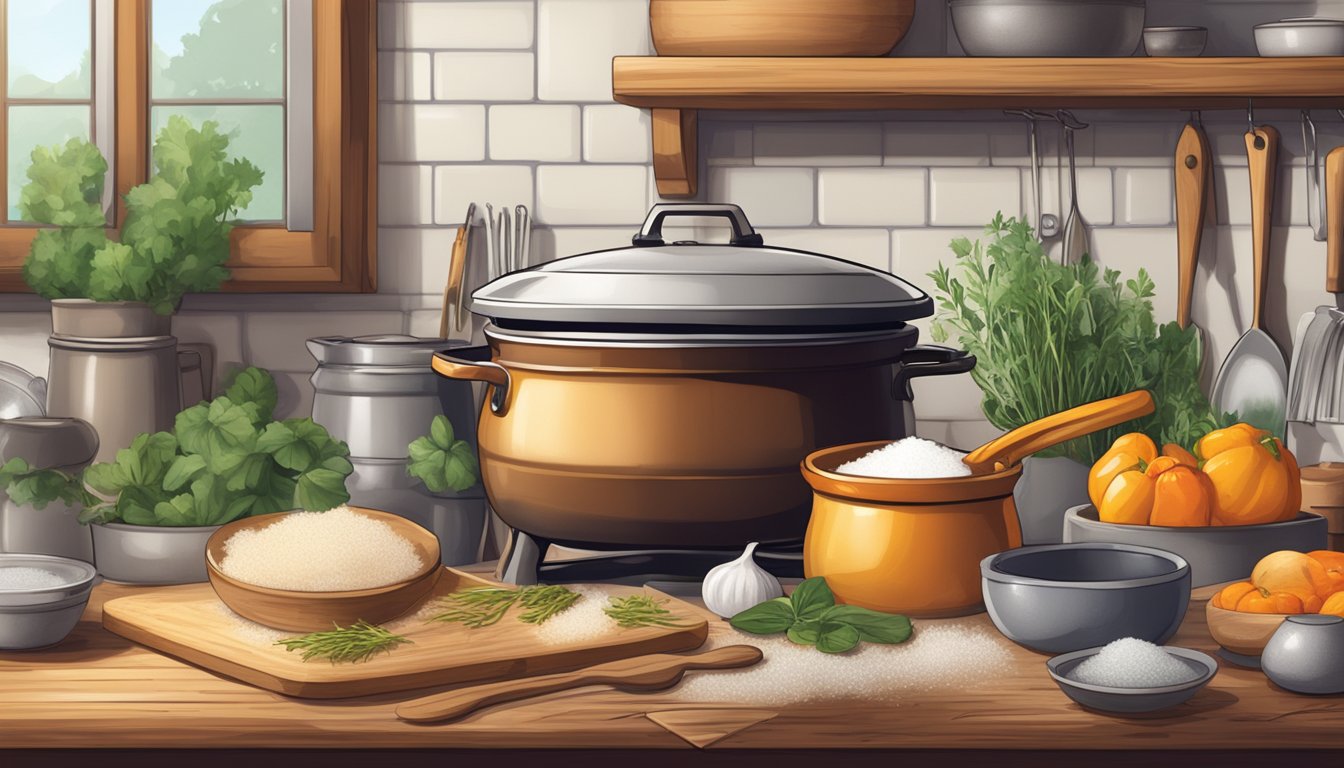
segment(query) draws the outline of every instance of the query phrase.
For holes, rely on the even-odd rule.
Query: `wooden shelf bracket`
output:
[[[696,196],[698,177],[698,111],[693,109],[652,108],[652,145],[653,165],[658,194],[665,198],[688,198]]]

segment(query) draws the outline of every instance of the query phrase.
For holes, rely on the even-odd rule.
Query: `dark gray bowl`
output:
[[[1190,567],[1182,557],[1160,549],[1122,544],[1088,543],[1036,546],[1008,550],[985,558],[981,563],[982,589],[986,607],[993,624],[1008,638],[1034,651],[1056,654],[1103,646],[1114,640],[1130,636],[1161,645],[1174,635],[1185,616],[1191,590]]]
[[[1051,676],[1067,696],[1084,707],[1107,712],[1126,714],[1153,712],[1183,703],[1191,698],[1213,678],[1218,668],[1217,662],[1206,654],[1189,649],[1170,647],[1165,650],[1200,675],[1195,680],[1177,685],[1152,688],[1118,688],[1088,684],[1073,680],[1068,676],[1082,662],[1101,651],[1099,647],[1077,651],[1052,658],[1046,664]]]
[[[1260,559],[1274,551],[1291,550],[1304,552],[1328,548],[1328,526],[1325,518],[1309,513],[1300,513],[1294,520],[1250,526],[1172,527],[1115,524],[1101,522],[1094,507],[1089,504],[1069,509],[1065,514],[1063,536],[1065,542],[1111,542],[1158,548],[1180,555],[1190,564],[1193,588],[1246,579]]]

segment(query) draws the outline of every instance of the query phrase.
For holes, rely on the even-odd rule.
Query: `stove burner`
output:
[[[711,568],[740,556],[740,550],[682,549],[625,551],[561,561],[544,562],[551,543],[514,529],[508,550],[502,558],[497,574],[502,581],[515,584],[598,582],[639,586],[651,582],[699,583]],[[803,578],[802,542],[765,544],[755,552],[758,565],[780,578]]]

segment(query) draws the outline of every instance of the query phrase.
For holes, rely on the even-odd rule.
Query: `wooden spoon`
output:
[[[962,460],[976,474],[985,474],[1003,470],[1016,465],[1025,457],[1063,442],[1123,423],[1153,413],[1155,406],[1151,394],[1145,390],[1138,390],[1127,394],[1081,405],[1024,425],[976,449]]]
[[[693,655],[652,654],[605,663],[569,672],[497,682],[440,693],[403,703],[395,710],[398,718],[412,722],[434,722],[458,719],[486,706],[577,688],[598,685],[611,685],[623,690],[650,691],[668,688],[679,682],[686,671],[697,669],[728,669],[752,666],[764,658],[760,649],[747,645],[733,645]]]

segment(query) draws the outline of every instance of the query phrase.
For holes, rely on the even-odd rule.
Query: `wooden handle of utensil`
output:
[[[1209,147],[1206,135],[1194,122],[1185,125],[1178,142],[1175,154],[1175,178],[1179,269],[1179,284],[1177,320],[1181,328],[1189,327],[1191,320],[1194,282],[1207,209],[1207,191],[1211,172],[1209,164]]]
[[[1327,239],[1326,288],[1329,293],[1344,293],[1344,146],[1333,149],[1327,156],[1325,174],[1326,203]]]
[[[1245,140],[1249,166],[1254,269],[1253,328],[1264,330],[1264,306],[1268,285],[1268,261],[1275,192],[1275,177],[1280,139],[1279,132],[1271,126],[1258,126],[1245,134]]]
[[[439,338],[448,339],[450,317],[457,317],[456,307],[461,300],[461,291],[462,275],[466,257],[466,245],[467,233],[465,227],[459,227],[450,254],[448,279],[445,283],[439,330]]]
[[[694,655],[653,654],[601,664],[570,672],[504,681],[460,689],[409,701],[397,707],[396,714],[400,719],[415,722],[436,722],[461,718],[483,707],[586,686],[601,685],[627,686],[648,689],[669,687],[679,681],[685,671],[695,669],[728,669],[752,666],[764,657],[759,649],[746,645],[733,645]]]
[[[1081,405],[1019,427],[971,452],[962,460],[977,475],[1017,465],[1024,458],[1054,445],[1129,421],[1153,413],[1155,406],[1151,394],[1146,390],[1138,390],[1126,394]]]

